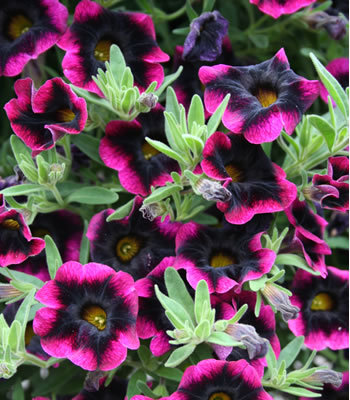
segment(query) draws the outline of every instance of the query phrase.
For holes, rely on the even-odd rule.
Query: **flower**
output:
[[[193,62],[198,61],[215,61],[221,53],[223,40],[228,31],[228,22],[217,10],[212,12],[206,12],[200,15],[199,17],[192,20],[190,27],[190,32],[186,38],[184,43],[183,58],[184,60]]]
[[[260,241],[262,233],[257,218],[243,226],[235,226],[227,224],[221,228],[212,228],[192,222],[184,224],[179,230],[176,236],[176,266],[185,269],[187,273],[187,279],[192,287],[196,288],[199,281],[203,279],[207,282],[210,292],[224,293],[236,286],[241,286],[245,281],[258,278],[270,271],[276,256],[272,250],[262,248]]]
[[[199,69],[199,78],[206,87],[204,97],[205,105],[209,113],[213,114],[225,96],[230,92],[231,96],[228,105],[223,115],[222,121],[226,128],[237,134],[243,134],[248,141],[255,144],[273,141],[279,136],[283,128],[289,135],[293,132],[296,126],[300,121],[304,112],[309,108],[318,96],[319,92],[319,81],[310,81],[296,74],[290,69],[288,60],[282,47],[274,57],[262,63],[251,66],[237,67],[221,64],[210,67],[204,66]]]
[[[101,139],[99,150],[100,156],[103,162],[109,167],[117,170],[121,185],[130,193],[146,196],[151,193],[151,186],[163,186],[167,182],[172,180],[170,173],[174,171],[180,172],[177,162],[152,147],[144,138],[147,137],[166,143],[166,138],[164,128],[163,108],[159,106],[154,110],[142,115],[136,120],[131,122],[119,121],[110,121],[106,127],[106,135]]]
[[[67,51],[62,62],[63,73],[75,85],[102,96],[101,92],[91,77],[97,74],[98,67],[105,70],[105,62],[109,60],[109,52],[112,44],[117,44],[121,49],[127,65],[131,68],[136,84],[141,91],[145,90],[152,81],[157,81],[159,88],[164,78],[164,72],[162,66],[158,63],[170,60],[168,56],[157,46],[154,26],[151,17],[145,14],[133,12],[118,12],[109,10],[90,0],[81,0],[75,9],[73,24],[60,40],[57,45]]]
[[[1,24],[0,35],[0,75],[13,76],[20,74],[27,63],[32,59],[36,59],[39,55],[54,46],[66,29],[67,25],[68,12],[66,7],[57,0],[32,0],[29,5],[28,0],[4,0],[1,2],[0,17]]]
[[[44,350],[52,356],[60,358],[67,358],[72,362],[84,369],[92,371],[98,369],[104,371],[115,368],[123,362],[127,355],[127,348],[136,350],[139,346],[139,340],[136,333],[136,320],[138,309],[138,298],[134,286],[134,281],[130,275],[122,271],[116,272],[111,268],[103,264],[91,263],[84,265],[72,261],[63,264],[57,271],[55,279],[48,282],[38,291],[35,298],[46,306],[37,311],[33,325],[34,332],[41,337],[41,344]]]
[[[342,212],[349,210],[349,184],[346,182],[349,178],[349,158],[340,156],[342,157],[330,157],[328,160],[328,168],[327,175],[323,175],[315,174],[312,180],[312,187],[303,189],[306,196],[311,198],[311,200],[319,202],[322,208],[341,211]]]
[[[336,58],[326,65],[326,69],[335,77],[344,90],[349,86],[349,58]],[[329,94],[322,82],[320,82],[320,96],[327,104]],[[333,106],[335,106],[334,100],[332,99]]]
[[[111,396],[115,400],[125,400],[127,389],[128,381],[117,376],[114,376],[112,380],[108,386],[104,386],[105,379],[99,380],[102,381],[100,387],[97,392],[89,390],[84,388],[80,393],[72,398],[72,400],[99,400],[103,399],[108,400]]]
[[[175,255],[175,235],[179,227],[179,223],[171,223],[167,217],[162,223],[161,218],[157,217],[152,221],[143,218],[140,209],[142,205],[142,199],[137,196],[134,201],[133,208],[128,216],[120,220],[113,220],[107,223],[105,219],[115,211],[111,209],[102,211],[94,216],[90,222],[87,233],[91,246],[91,257],[94,262],[100,262],[108,265],[117,270],[123,270],[131,274],[135,280],[144,277],[166,257]]]
[[[277,18],[284,14],[291,14],[297,11],[301,8],[305,7],[315,2],[317,0],[250,0],[250,3],[257,5],[260,11],[271,16],[276,19]]]
[[[293,203],[284,211],[289,221],[295,228],[294,236],[289,244],[283,250],[283,252],[302,252],[309,266],[320,273],[324,278],[327,273],[325,262],[325,255],[331,254],[331,251],[329,247],[323,239],[325,228],[328,224],[326,220],[316,214],[310,209],[305,201],[301,202],[296,198]]]
[[[318,276],[314,276],[302,270],[298,270],[295,275],[292,286],[293,295],[291,299],[292,304],[300,308],[300,313],[297,319],[288,321],[289,328],[296,336],[305,335],[305,345],[309,348],[315,350],[322,350],[328,347],[333,350],[345,349],[349,347],[349,323],[348,318],[349,310],[348,306],[349,276],[349,272],[332,267],[327,267],[327,277],[323,278]]]
[[[31,78],[21,79],[16,81],[14,87],[17,97],[11,100],[4,106],[12,128],[16,135],[22,139],[27,146],[33,150],[33,155],[36,155],[42,151],[53,148],[57,140],[64,136],[65,133],[74,134],[80,133],[84,128],[87,118],[87,114],[86,101],[82,98],[77,97],[68,85],[60,78],[54,78],[47,81],[37,90],[34,87]]]
[[[33,237],[22,215],[13,209],[0,213],[0,267],[5,267],[12,264],[19,264],[31,256],[39,254],[45,248],[45,241],[40,238]]]
[[[243,224],[252,219],[255,214],[269,213],[283,210],[290,205],[296,196],[296,188],[294,184],[286,180],[284,171],[277,165],[271,162],[260,146],[252,145],[241,136],[233,135],[227,135],[221,132],[215,132],[206,142],[203,152],[203,160],[201,164],[204,173],[216,180],[224,182],[223,186],[231,192],[232,196],[225,202],[218,202],[217,206],[225,215],[226,220],[233,224]]]

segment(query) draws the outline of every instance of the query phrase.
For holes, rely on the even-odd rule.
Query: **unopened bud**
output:
[[[325,370],[320,370],[315,372],[311,375],[310,376],[303,379],[304,382],[311,383],[315,383],[330,384],[336,387],[340,387],[342,383],[342,379],[343,377],[342,373],[327,369],[323,369]]]
[[[8,299],[17,297],[23,294],[20,290],[14,287],[10,284],[0,284],[0,298],[3,299]]]
[[[196,185],[196,190],[202,195],[204,199],[208,201],[223,202],[227,202],[232,196],[231,192],[223,186],[218,182],[205,179],[200,179]]]
[[[262,289],[263,294],[269,301],[281,314],[284,321],[287,322],[288,320],[297,318],[298,314],[300,310],[298,307],[294,306],[290,303],[289,296],[284,292],[280,290],[274,286],[270,284],[266,284],[263,290]]]
[[[158,96],[157,96],[153,93],[142,93],[140,96],[138,101],[143,105],[151,109],[155,107],[158,101]]]
[[[156,217],[161,216],[164,211],[162,207],[159,203],[152,203],[148,204],[143,204],[140,208],[139,210],[142,214],[143,218],[150,220],[148,221],[153,221]]]
[[[106,372],[98,370],[94,370],[96,371],[89,371],[86,376],[84,383],[84,389],[90,392],[95,392],[99,390],[100,385],[100,381],[106,374]]]
[[[267,354],[268,350],[268,340],[259,336],[254,327],[250,325],[245,324],[235,323],[236,324],[231,324],[227,327],[226,332],[236,340],[242,342],[245,346],[247,350],[250,359],[262,358]]]
[[[327,31],[331,38],[338,40],[342,39],[346,34],[346,25],[345,21],[341,17],[329,15],[328,13],[324,12],[315,12],[304,17],[305,22],[313,29],[319,30],[323,28]]]

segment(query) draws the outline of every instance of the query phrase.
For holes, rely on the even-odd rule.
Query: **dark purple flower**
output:
[[[136,350],[139,346],[139,340],[136,333],[136,318],[138,310],[138,298],[134,286],[134,281],[130,275],[121,271],[117,272],[105,265],[94,263],[83,265],[76,262],[67,262],[58,269],[55,279],[48,282],[37,292],[36,299],[47,306],[38,310],[33,323],[34,332],[41,337],[41,344],[44,350],[52,356],[60,358],[67,358],[76,365],[91,371],[98,369],[104,371],[114,369],[123,362],[127,355],[127,348]]]
[[[284,14],[291,14],[297,11],[301,8],[305,7],[315,2],[317,0],[250,0],[250,3],[257,5],[260,11],[273,17],[273,18],[277,18]]]
[[[270,270],[274,262],[276,255],[272,250],[262,248],[260,238],[262,233],[256,219],[247,224],[240,226],[227,225],[221,228],[212,228],[192,222],[187,223],[180,228],[176,236],[176,267],[186,269],[188,282],[194,289],[202,278],[207,282],[210,292],[224,293],[250,279],[257,279]]]
[[[151,186],[163,186],[167,182],[172,180],[170,173],[174,171],[180,172],[177,162],[152,147],[145,139],[146,137],[167,143],[165,134],[164,125],[163,108],[160,106],[155,109],[131,122],[119,121],[110,121],[106,127],[106,135],[101,139],[99,150],[100,156],[103,162],[109,167],[118,171],[118,176],[121,184],[128,192],[145,196],[151,193]]]
[[[88,228],[87,235],[91,244],[91,255],[92,261],[103,263],[110,266],[116,270],[122,270],[131,274],[135,280],[144,277],[166,257],[175,255],[175,236],[180,224],[170,222],[168,218],[161,222],[161,217],[157,217],[152,221],[143,218],[140,208],[142,205],[142,198],[136,197],[134,201],[134,205],[130,215],[120,220],[114,220],[106,223],[106,218],[115,211],[111,209],[102,211],[94,216],[91,220]]]
[[[206,12],[193,20],[190,26],[190,32],[186,38],[184,44],[183,59],[191,62],[200,61],[215,61],[222,51],[222,42],[228,31],[228,22],[217,10],[212,12]]]
[[[61,138],[65,133],[72,134],[78,134],[83,130],[87,119],[87,114],[86,101],[82,98],[77,97],[68,85],[60,78],[54,78],[47,81],[37,91],[34,87],[32,81],[29,77],[25,79],[17,80],[14,87],[18,98],[11,99],[4,107],[12,128],[16,135],[22,139],[27,146],[33,150],[33,156],[44,150],[52,148],[57,140]]]
[[[105,378],[100,386],[99,390],[92,392],[84,389],[77,395],[72,398],[72,400],[125,400],[126,396],[127,388],[128,384],[128,380],[119,377],[115,375],[114,377],[108,386],[104,385]]]
[[[11,76],[15,76],[22,72],[25,65],[32,59],[36,59],[39,55],[47,50],[54,45],[65,31],[68,14],[67,8],[57,0],[23,0],[2,0],[0,12],[0,75]]]
[[[40,238],[33,237],[22,215],[12,208],[11,210],[0,213],[0,267],[5,267],[12,264],[19,264],[31,256],[39,254],[45,248],[45,241]]]
[[[169,56],[160,49],[156,41],[155,30],[151,17],[145,14],[133,12],[118,12],[109,10],[90,0],[82,0],[75,9],[73,24],[58,43],[58,46],[67,51],[62,63],[63,71],[66,77],[75,85],[103,96],[101,92],[91,77],[97,74],[98,68],[105,69],[105,62],[109,60],[110,46],[117,43],[123,53],[126,63],[130,67],[135,79],[135,83],[141,91],[145,90],[152,81],[158,81],[158,88],[164,80],[164,72],[160,62],[169,61]]]
[[[349,347],[349,321],[348,317],[349,311],[349,272],[332,267],[327,267],[327,277],[323,278],[318,276],[314,276],[303,270],[298,270],[295,275],[292,287],[293,296],[291,298],[292,304],[300,308],[300,312],[298,318],[288,321],[289,328],[296,336],[305,335],[305,345],[311,349],[316,350],[322,350],[328,347],[333,350],[345,349]]]
[[[283,48],[282,47],[273,58],[256,65],[240,67],[235,67],[221,64],[210,67],[201,67],[199,71],[199,78],[206,87],[204,97],[205,105],[210,114],[214,113],[226,94],[230,93],[231,97],[222,119],[223,125],[234,133],[244,134],[245,138],[251,143],[258,144],[275,140],[280,134],[283,128],[289,135],[293,132],[296,126],[300,121],[304,112],[309,108],[318,96],[319,92],[319,81],[310,81],[294,73],[290,68],[289,63]]]
[[[346,89],[349,85],[349,58],[338,58],[333,60],[327,64],[326,68],[339,82],[343,89]],[[328,103],[328,97],[329,93],[321,81],[320,84],[320,96],[324,102]],[[333,98],[332,100],[333,105],[335,105]]]
[[[260,146],[252,145],[241,136],[235,135],[227,135],[221,132],[216,132],[207,140],[203,152],[203,159],[201,166],[204,172],[213,179],[224,182],[223,186],[233,195],[227,202],[218,202],[217,206],[225,215],[226,220],[233,224],[243,224],[250,220],[254,215],[281,211],[290,205],[296,196],[296,186],[285,179],[286,174],[278,165],[271,162]]]

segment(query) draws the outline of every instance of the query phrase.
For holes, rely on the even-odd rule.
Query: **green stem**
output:
[[[176,11],[170,14],[166,14],[160,19],[165,20],[169,21],[177,18],[183,15],[186,11],[186,5],[185,5]]]
[[[53,194],[58,204],[64,208],[65,207],[65,203],[61,195],[56,186],[56,185],[52,186],[48,186],[51,191]]]

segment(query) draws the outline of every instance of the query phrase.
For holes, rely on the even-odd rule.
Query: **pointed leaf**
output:
[[[202,315],[207,315],[211,308],[210,305],[210,296],[208,286],[205,280],[200,280],[198,284],[197,285],[195,293],[195,317],[198,324],[199,322],[200,324]],[[205,304],[208,309],[204,310]]]
[[[128,215],[133,207],[134,199],[131,199],[131,200],[122,206],[117,209],[112,214],[107,217],[106,221],[109,222],[113,220],[118,220],[122,219]]]
[[[304,336],[300,336],[295,338],[285,347],[284,347],[280,353],[277,364],[277,368],[281,365],[282,361],[285,361],[287,369],[294,361],[297,357],[302,347],[304,342]]]
[[[165,364],[165,367],[175,367],[182,363],[185,360],[193,353],[196,347],[194,344],[189,344],[182,346],[173,351],[169,358]]]
[[[48,235],[46,235],[45,238],[45,245],[46,259],[48,267],[49,272],[51,279],[54,279],[56,274],[57,270],[62,264],[63,263],[59,252],[55,243],[52,238]]]
[[[145,140],[153,147],[159,151],[163,153],[169,157],[174,159],[180,163],[186,165],[186,161],[179,153],[174,151],[170,147],[159,141],[150,139],[151,138],[146,137]]]
[[[219,125],[221,121],[221,119],[227,106],[228,102],[230,98],[230,94],[227,94],[212,116],[209,119],[208,124],[207,122],[208,133],[208,137],[210,136],[215,132]]]

